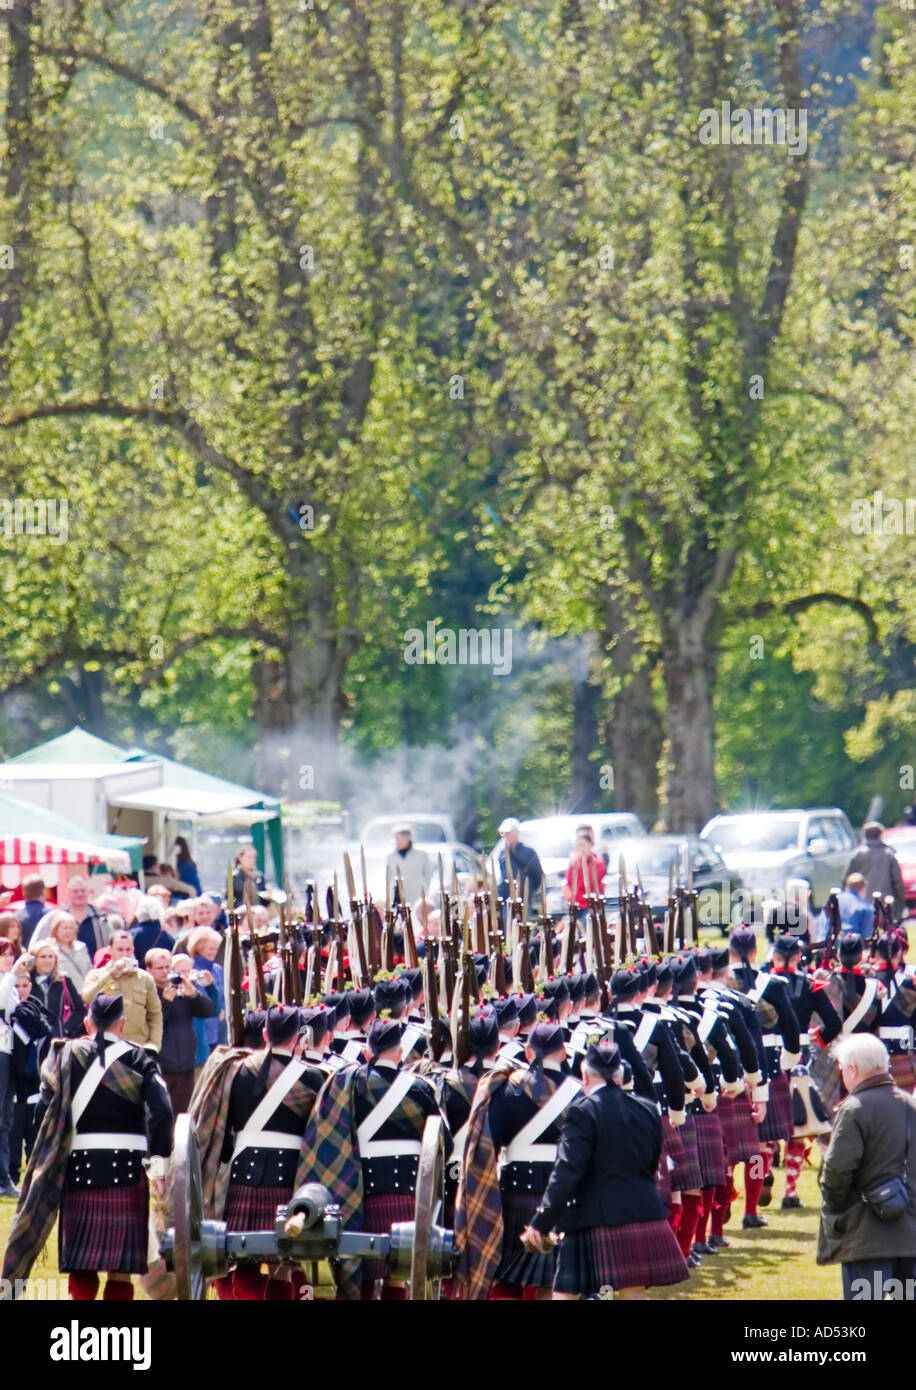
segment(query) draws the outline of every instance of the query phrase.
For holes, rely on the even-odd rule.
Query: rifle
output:
[[[570,901],[565,956],[563,963],[563,969],[566,974],[572,974],[578,931],[578,898],[579,858],[574,858],[572,863]],[[585,885],[587,903],[590,895],[590,884]],[[542,877],[542,901],[544,896],[544,886]]]
[[[842,919],[838,899],[836,893],[831,893],[828,897],[824,908],[828,921],[828,935],[822,947],[815,950],[813,954],[817,957],[819,949],[819,963],[826,967],[830,961],[836,958],[838,938],[842,931]]]
[[[471,953],[469,910],[466,906],[463,921],[461,962],[452,1003],[451,1018],[452,1045],[454,1065],[456,1069],[465,1064],[469,1055],[468,1034],[472,981],[476,987],[476,971]]]
[[[675,858],[673,855],[669,865],[669,875],[667,904],[664,922],[664,943],[666,952],[670,954],[674,952],[675,926],[675,916],[676,912],[674,882],[674,872]]]
[[[256,1008],[263,1009],[267,1007],[267,997],[263,965],[260,950],[260,944],[255,931],[251,915],[252,899],[254,895],[254,890],[250,881],[246,881],[244,889],[244,902],[249,935],[249,971],[253,961],[254,966],[254,980],[255,984],[254,1003]]]
[[[438,985],[436,968],[429,942],[423,965],[426,1032],[428,1049],[434,1061],[439,1062],[443,1051],[443,1041],[439,1024],[438,997]]]
[[[229,941],[226,956],[226,976],[225,980],[229,1042],[232,1047],[244,1047],[244,1014],[241,983],[244,971],[234,899],[233,867],[230,861],[228,874],[227,917],[229,928]]]
[[[312,930],[312,942],[308,949],[306,961],[306,973],[304,991],[304,999],[309,1000],[314,996],[321,993],[322,940],[322,934],[320,926],[315,925]]]
[[[348,890],[353,928],[352,940],[355,940],[357,960],[350,959],[351,976],[355,983],[357,968],[359,976],[359,988],[366,988],[371,982],[363,929],[363,918],[362,905],[356,894],[355,882],[349,853],[344,851],[344,867]],[[335,877],[335,898],[336,896],[336,875]]]
[[[346,979],[344,959],[344,924],[340,913],[337,874],[335,872],[333,882],[333,927],[337,952],[336,967],[338,992],[344,992],[346,988]],[[353,967],[351,962],[351,980],[353,972]]]
[[[478,954],[488,954],[487,932],[484,917],[484,905],[482,893],[474,893],[475,921],[475,949]],[[492,938],[488,947],[492,951]]]

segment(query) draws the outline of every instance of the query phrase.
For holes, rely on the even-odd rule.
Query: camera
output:
[[[182,983],[182,977],[180,973],[176,971],[170,971],[167,978],[168,986],[172,988],[180,988]]]
[[[193,970],[189,974],[189,980],[196,986],[203,986],[206,982],[207,971]]]

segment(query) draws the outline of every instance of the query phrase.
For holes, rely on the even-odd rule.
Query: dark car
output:
[[[698,835],[667,834],[628,839],[619,845],[619,855],[611,859],[604,882],[608,907],[613,911],[619,904],[619,860],[623,858],[628,886],[632,892],[641,876],[644,892],[657,920],[661,920],[667,906],[670,865],[676,860],[675,883],[679,874],[681,883],[687,886],[689,865],[695,892],[700,926],[727,928],[741,919],[741,878],[735,870],[730,869],[712,844]]]

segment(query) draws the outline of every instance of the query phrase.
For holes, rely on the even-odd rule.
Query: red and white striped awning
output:
[[[101,849],[97,846],[82,845],[77,842],[51,836],[43,837],[0,837],[0,865],[25,864],[30,865],[53,864],[104,864],[113,870],[128,872],[130,868],[129,855],[124,851],[112,849]]]

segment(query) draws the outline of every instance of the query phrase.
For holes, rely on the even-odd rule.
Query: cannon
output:
[[[455,1259],[454,1233],[437,1224],[444,1198],[444,1157],[443,1122],[437,1115],[426,1119],[417,1174],[414,1221],[394,1224],[388,1232],[341,1231],[338,1208],[329,1189],[314,1181],[297,1189],[288,1203],[277,1208],[274,1230],[228,1232],[225,1223],[204,1218],[201,1165],[195,1126],[190,1116],[182,1113],[176,1122],[173,1155],[173,1227],[166,1231],[159,1245],[168,1269],[174,1273],[178,1300],[200,1300],[206,1297],[207,1281],[226,1275],[238,1260],[301,1264],[339,1258],[388,1258],[392,1278],[408,1282],[410,1300],[439,1299],[441,1279],[450,1273]]]

